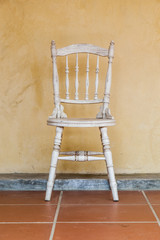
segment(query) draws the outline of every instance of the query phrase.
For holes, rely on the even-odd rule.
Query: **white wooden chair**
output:
[[[56,126],[56,134],[54,142],[54,146],[52,154],[51,163],[45,199],[46,201],[50,201],[51,196],[55,178],[56,174],[56,168],[58,159],[64,160],[81,161],[101,160],[105,160],[107,165],[109,182],[113,197],[113,201],[119,201],[116,181],[114,171],[112,159],[112,154],[110,148],[110,144],[109,139],[107,133],[107,127],[115,125],[115,121],[110,112],[109,107],[110,92],[111,82],[112,62],[114,55],[114,43],[112,40],[108,49],[102,48],[89,44],[77,44],[68,46],[63,48],[57,49],[54,40],[51,44],[51,48],[53,63],[53,76],[54,98],[55,107],[52,114],[48,119],[47,123],[52,126]],[[60,152],[60,148],[62,137],[64,127],[99,127],[100,131],[103,148],[103,153],[86,151],[66,152]],[[102,105],[100,111],[94,119],[84,118],[77,118],[71,119],[64,113],[64,109],[61,103],[80,104],[90,104],[99,103]],[[78,62],[78,53],[87,53],[86,74],[86,82],[85,99],[81,100],[79,99],[78,86],[79,88],[78,79],[78,73],[79,69]],[[66,98],[64,99],[60,98],[59,93],[59,81],[56,58],[60,56],[66,56],[66,64],[65,68],[66,78]],[[108,57],[108,68],[105,83],[104,91],[104,95],[103,99],[98,99],[99,57]],[[94,99],[89,100],[88,87],[89,89],[89,54],[97,55],[96,75],[95,80],[95,90]],[[76,59],[75,70],[76,74],[75,83],[75,98],[70,100],[69,87],[69,78],[68,55],[76,53]],[[104,157],[100,157],[95,155],[104,155]]]

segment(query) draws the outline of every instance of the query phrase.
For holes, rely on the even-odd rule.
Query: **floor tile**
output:
[[[49,202],[47,202],[43,199],[45,199],[45,191],[1,191],[0,194],[0,204],[51,204],[49,203],[55,204],[58,202],[59,194],[61,192],[55,191],[53,191],[51,201]]]
[[[160,204],[160,191],[145,191],[145,193],[147,197],[151,204]]]
[[[49,238],[52,226],[52,224],[9,224],[3,225],[5,224],[0,224],[0,239],[3,240],[48,240]]]
[[[120,201],[118,203],[114,202],[113,203],[111,191],[64,191],[63,193],[62,204],[147,204],[145,199],[142,193],[138,191],[119,191],[119,197]]]
[[[159,240],[160,238],[160,229],[157,224],[103,224],[96,223],[92,224],[84,223],[77,224],[73,223],[66,224],[68,223],[57,223],[55,233],[54,240],[81,240],[85,239],[90,240],[107,240],[105,239],[114,240]]]
[[[53,221],[56,208],[56,205],[47,205],[49,206],[43,205],[1,205],[0,208],[0,222],[48,222]]]
[[[150,209],[147,205],[61,205],[60,211],[59,214],[58,221],[81,221],[79,222],[85,221],[89,222],[96,221],[104,222],[105,221],[156,221]]]
[[[152,206],[156,213],[160,221],[160,205],[152,205]]]

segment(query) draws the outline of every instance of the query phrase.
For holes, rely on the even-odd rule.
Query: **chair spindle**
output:
[[[66,75],[66,99],[69,99],[69,75],[68,77],[69,72],[68,61],[68,54],[66,57],[66,67],[65,71]]]
[[[97,56],[97,60],[96,73],[95,87],[95,92],[94,99],[97,100],[98,98],[98,88],[99,78],[99,74],[98,76],[99,72],[99,56]]]
[[[78,52],[76,55],[76,65],[75,70],[76,74],[75,85],[75,100],[78,100],[79,99],[78,92],[78,84],[79,86],[78,81],[78,73],[79,69],[78,62]]]
[[[89,54],[87,54],[87,59],[86,72],[86,89],[85,100],[88,100],[89,98],[88,90],[89,88]]]

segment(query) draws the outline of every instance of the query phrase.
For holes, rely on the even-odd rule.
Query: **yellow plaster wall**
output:
[[[115,57],[113,67],[113,78],[111,94],[111,110],[117,121],[117,125],[109,130],[116,173],[156,173],[160,171],[160,55],[160,1],[156,0],[63,0],[0,0],[0,7],[0,105],[0,173],[23,172],[48,172],[53,144],[55,129],[46,125],[46,119],[52,111],[53,104],[52,91],[52,67],[50,55],[50,43],[53,38],[59,47],[75,43],[90,43],[104,47],[108,47],[110,40],[115,40]],[[62,150],[70,150],[74,138],[74,149],[78,150],[80,148],[101,151],[98,129],[93,128],[86,131],[78,129],[65,129]],[[61,161],[58,165],[58,172],[101,173],[106,173],[105,162],[78,163]],[[84,138],[79,140],[79,134]],[[80,108],[80,113],[84,110]]]

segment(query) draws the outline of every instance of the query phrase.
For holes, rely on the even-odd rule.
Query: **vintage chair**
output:
[[[115,121],[110,112],[109,107],[110,92],[111,82],[112,62],[114,55],[114,43],[112,40],[108,49],[102,48],[89,44],[77,44],[68,46],[63,48],[57,49],[54,40],[51,44],[51,48],[53,63],[53,76],[54,98],[55,107],[52,114],[48,119],[47,123],[52,126],[56,126],[56,134],[54,142],[54,146],[52,154],[51,163],[45,199],[46,201],[50,201],[52,191],[56,174],[56,168],[58,159],[66,160],[79,161],[104,160],[106,161],[108,172],[109,182],[113,197],[113,201],[119,201],[117,187],[114,171],[112,160],[112,154],[110,148],[110,144],[109,139],[107,133],[107,127],[115,125]],[[103,148],[103,153],[86,151],[66,152],[60,152],[60,148],[62,137],[64,127],[99,127],[100,131]],[[67,116],[64,112],[61,103],[78,104],[88,104],[101,103],[102,105],[99,112],[95,118],[67,118]],[[78,73],[79,69],[78,62],[78,53],[86,53],[86,80],[85,99],[81,100],[79,98],[78,87],[79,89]],[[65,99],[60,98],[59,93],[59,80],[57,66],[56,62],[56,58],[62,56],[66,56],[66,64],[65,69],[66,77],[65,81],[66,89],[66,95]],[[105,83],[104,91],[104,95],[103,99],[98,99],[99,57],[108,57],[108,68]],[[89,54],[97,55],[96,73],[95,82],[95,90],[94,99],[89,100],[88,87],[89,89]],[[70,100],[69,87],[69,78],[68,55],[76,53],[75,78],[75,98]],[[100,157],[95,155],[104,155],[104,157]]]

